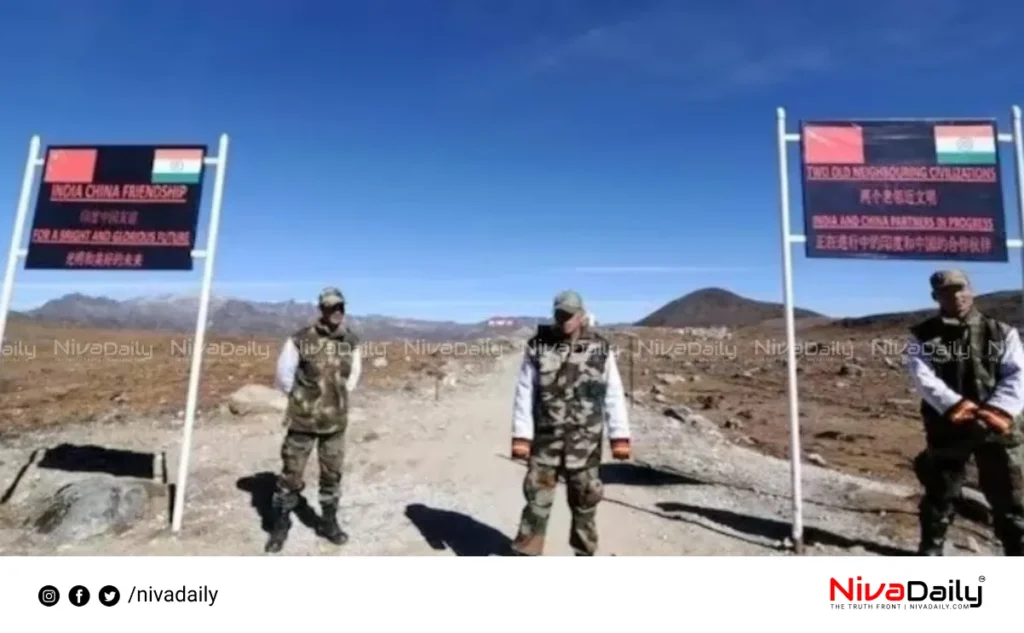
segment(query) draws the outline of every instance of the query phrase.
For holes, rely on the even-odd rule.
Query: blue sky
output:
[[[355,312],[474,321],[495,314],[546,313],[555,292],[569,286],[582,292],[601,321],[634,320],[676,297],[703,286],[721,286],[757,299],[782,301],[774,108],[787,107],[794,132],[799,118],[997,116],[1008,132],[1010,104],[1024,102],[1024,79],[1019,70],[1024,4],[1007,0],[967,3],[944,0],[876,0],[869,10],[845,8],[852,3],[738,0],[690,1],[452,0],[295,1],[180,0],[170,5],[127,1],[34,0],[0,9],[0,82],[5,88],[0,146],[0,239],[8,245],[28,139],[37,132],[45,143],[209,142],[225,131],[232,139],[214,293],[258,299],[311,299],[324,284],[343,287]],[[942,263],[806,260],[799,245],[794,249],[796,304],[836,316],[927,306],[927,274]],[[13,306],[25,309],[72,290],[121,298],[147,293],[191,293],[199,287],[199,265],[193,273],[64,273],[18,270]],[[1010,263],[965,265],[981,291],[1020,287],[1021,261],[1013,251]],[[1003,146],[1009,236],[1019,237],[1010,145]],[[791,149],[793,226],[802,227],[796,147]],[[199,240],[205,241],[212,178],[207,186]]]

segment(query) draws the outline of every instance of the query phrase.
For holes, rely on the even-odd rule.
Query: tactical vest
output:
[[[358,345],[358,337],[343,326],[332,332],[318,322],[297,331],[292,337],[299,357],[293,386],[288,397],[287,415],[291,430],[321,433],[332,433],[347,429],[348,395],[346,384],[352,370],[352,357]]]
[[[606,414],[605,397],[607,390],[605,370],[610,352],[610,342],[585,327],[576,341],[571,342],[541,328],[528,344],[529,353],[537,373],[537,384],[533,408],[535,454],[539,451],[552,460],[560,456],[568,468],[587,466],[593,459],[600,459]]]
[[[1000,360],[1003,350],[1003,344],[1010,326],[977,311],[973,311],[963,321],[935,316],[909,329],[921,346],[937,376],[951,388],[964,397],[978,403],[983,402],[990,397],[1000,378]],[[922,400],[921,412],[927,422],[940,420],[941,416]]]

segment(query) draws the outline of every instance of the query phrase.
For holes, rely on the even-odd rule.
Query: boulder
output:
[[[677,420],[690,428],[698,431],[710,438],[719,440],[723,437],[717,425],[709,419],[697,413],[688,407],[680,405],[663,409],[663,414],[668,417]]]
[[[149,490],[144,483],[132,481],[126,481],[105,477],[92,477],[65,485],[44,503],[43,509],[31,523],[37,532],[62,541],[78,541],[105,534],[121,534],[145,518],[151,506]]]
[[[258,384],[249,384],[240,388],[229,397],[228,404],[229,411],[236,415],[246,415],[264,413],[283,413],[287,406],[287,396],[278,390]]]

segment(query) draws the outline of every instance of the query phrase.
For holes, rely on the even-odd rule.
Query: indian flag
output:
[[[154,156],[151,181],[155,184],[199,184],[203,169],[204,151],[200,149],[157,149]]]
[[[996,163],[996,140],[993,125],[971,125],[949,126],[936,125],[934,129],[936,156],[938,164],[945,165],[976,165],[980,164],[991,165]]]

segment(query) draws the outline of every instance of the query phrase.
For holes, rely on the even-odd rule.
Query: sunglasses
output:
[[[577,315],[575,313],[563,310],[556,310],[554,313],[554,317],[557,323],[563,323],[567,322]]]

